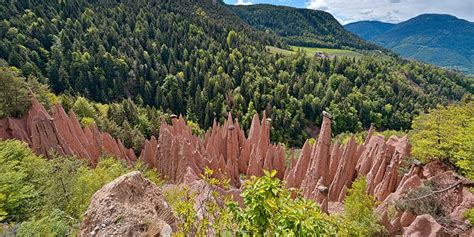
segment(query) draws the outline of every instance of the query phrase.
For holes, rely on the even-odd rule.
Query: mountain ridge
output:
[[[394,25],[385,31],[380,27],[384,22],[358,22],[345,25],[346,29],[372,42],[390,49],[404,57],[409,59],[413,59],[447,68],[460,70],[472,74],[474,73],[474,23],[457,17],[445,14],[423,14],[418,16]],[[379,32],[379,34],[369,34],[374,32]]]
[[[318,10],[304,9],[285,6],[278,6],[267,4],[256,4],[252,5],[229,5],[230,8],[240,17],[250,25],[258,29],[266,32],[270,31],[282,37],[289,44],[300,46],[336,48],[348,48],[362,50],[384,50],[382,48],[370,43],[355,35],[345,30],[342,26],[330,13]]]
[[[346,28],[346,29],[354,33],[355,31],[362,38],[368,40],[370,40],[392,29],[396,24],[392,23],[385,22],[372,20],[363,20],[365,21],[360,21],[349,23],[343,26]]]

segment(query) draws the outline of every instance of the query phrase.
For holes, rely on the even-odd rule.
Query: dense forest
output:
[[[0,64],[16,67],[24,78],[36,77],[41,83],[47,83],[56,94],[64,94],[63,102],[73,106],[79,96],[87,98],[95,112],[101,109],[94,102],[124,104],[106,113],[111,118],[109,126],[136,132],[133,137],[149,137],[159,118],[158,113],[183,114],[198,127],[208,128],[215,119],[222,120],[230,110],[247,129],[252,115],[265,110],[272,120],[272,140],[300,146],[306,138],[316,134],[323,110],[329,110],[334,116],[334,133],[355,132],[368,128],[371,123],[382,129],[404,130],[410,128],[412,118],[427,109],[461,99],[465,94],[474,92],[472,79],[431,66],[405,61],[392,57],[368,56],[358,60],[348,58],[318,59],[300,52],[292,56],[274,55],[265,50],[266,45],[285,47],[285,43],[272,33],[265,33],[253,29],[229,10],[227,6],[218,1],[186,1],[76,0],[64,1],[51,0],[38,3],[27,1],[2,1],[0,8]],[[149,122],[132,117],[127,121],[113,112],[131,108],[130,104],[140,108],[142,118],[147,117]],[[80,116],[97,120],[101,113],[91,112]],[[361,41],[360,49],[366,47]]]
[[[288,43],[293,45],[314,47],[337,48],[347,48],[361,50],[379,50],[386,51],[383,48],[368,42],[345,30],[335,18],[330,14],[326,12],[317,10],[301,9],[283,6],[279,6],[264,4],[231,6],[231,8],[235,13],[252,26],[263,31],[270,31],[280,36]]]

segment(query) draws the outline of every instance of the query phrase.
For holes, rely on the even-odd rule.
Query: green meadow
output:
[[[341,49],[319,48],[312,47],[290,46],[291,50],[288,50],[275,47],[271,46],[267,46],[267,49],[272,53],[278,53],[287,56],[289,56],[294,54],[299,50],[307,51],[306,52],[309,58],[310,57],[314,56],[317,52],[322,52],[330,56],[343,57],[347,57],[358,58],[356,59],[363,57],[363,54],[354,51]]]

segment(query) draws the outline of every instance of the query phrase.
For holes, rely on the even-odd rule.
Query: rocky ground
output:
[[[173,230],[176,230],[176,225],[171,208],[165,200],[160,188],[150,181],[144,178],[140,172],[136,171],[122,176],[105,186],[94,194],[90,205],[84,216],[80,229],[80,236],[170,236]]]

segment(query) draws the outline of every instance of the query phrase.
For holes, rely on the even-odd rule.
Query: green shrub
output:
[[[31,97],[29,94],[30,90],[40,103],[42,103],[48,110],[57,100],[56,96],[50,92],[48,86],[40,83],[36,77],[30,76],[27,78],[21,77],[18,69],[13,67],[0,66],[0,118],[9,117],[22,117],[27,111],[31,104]]]
[[[28,90],[25,78],[18,77],[17,73],[10,68],[6,67],[0,67],[0,118],[8,117],[12,116],[15,117],[19,117],[25,114],[29,107],[30,107],[31,101],[30,97],[28,95]]]
[[[71,218],[65,213],[59,210],[55,209],[46,216],[39,219],[33,218],[32,220],[22,223],[18,229],[16,233],[18,237],[43,236],[74,236],[75,233],[79,224],[77,220]]]
[[[364,142],[367,136],[367,131],[364,131],[353,134],[354,133],[341,133],[336,136],[333,140],[335,142],[337,142],[341,144],[347,144],[354,135],[356,142],[356,143],[361,144]]]
[[[237,226],[236,221],[233,217],[230,210],[234,205],[229,201],[229,197],[222,197],[220,193],[216,189],[217,186],[224,188],[229,188],[229,180],[219,180],[212,177],[214,171],[206,168],[202,177],[208,186],[199,191],[206,191],[209,193],[199,193],[204,197],[200,200],[198,208],[202,216],[198,216],[195,209],[196,199],[197,193],[192,192],[187,188],[177,187],[166,191],[165,195],[168,202],[173,209],[175,215],[178,221],[178,232],[174,234],[177,236],[208,236],[209,234],[219,236],[229,234],[235,230]]]
[[[244,201],[245,207],[241,207],[236,203],[225,199],[219,202],[220,194],[211,188],[217,186],[226,187],[228,183],[212,178],[212,170],[206,169],[203,179],[209,184],[211,195],[201,202],[200,213],[204,213],[202,218],[198,218],[195,208],[196,194],[185,188],[178,186],[165,192],[168,202],[172,207],[178,219],[178,236],[187,236],[191,235],[204,236],[210,233],[233,236],[371,236],[385,232],[384,228],[378,224],[378,217],[374,214],[375,198],[365,193],[366,184],[365,179],[358,179],[353,185],[345,202],[345,212],[341,215],[329,216],[321,212],[319,207],[314,201],[302,198],[299,194],[285,188],[284,183],[275,177],[277,171],[269,172],[265,171],[264,177],[254,177],[246,182],[241,195]]]
[[[373,236],[384,231],[384,227],[378,224],[379,219],[375,213],[374,210],[376,206],[376,201],[374,197],[366,193],[366,189],[367,183],[365,177],[360,177],[352,183],[352,187],[348,190],[348,194],[344,201],[344,212],[343,216],[345,223],[349,223],[349,228],[347,229],[351,236]]]
[[[40,196],[39,189],[35,182],[37,179],[37,174],[35,169],[42,169],[47,161],[33,154],[26,144],[19,141],[8,140],[6,141],[0,141],[0,198],[2,201],[0,205],[0,220],[3,219],[8,222],[12,221],[17,222],[26,220],[31,216],[31,212],[37,208],[37,200]]]
[[[474,207],[469,209],[464,213],[464,216],[469,222],[473,227],[474,225]]]
[[[89,166],[81,165],[73,174],[70,198],[67,209],[71,215],[78,219],[80,219],[82,215],[86,210],[94,193],[108,183],[112,181],[116,178],[130,171],[126,167],[122,162],[113,158],[105,158],[107,159],[100,160],[95,169],[91,169]]]
[[[174,214],[177,218],[178,222],[178,231],[177,236],[185,236],[191,233],[196,230],[195,224],[196,226],[197,215],[194,209],[195,198],[195,194],[191,193],[189,189],[185,188],[177,188],[179,187],[167,190],[166,189],[165,196],[168,203],[172,207]]]
[[[97,116],[97,115],[96,111],[91,102],[89,102],[86,98],[82,97],[78,97],[74,103],[72,108],[79,118],[82,118],[86,117],[93,118]]]
[[[191,127],[193,135],[201,137],[203,136],[205,132],[204,130],[200,128],[198,123],[191,121],[193,120],[188,120],[187,123],[188,126]]]
[[[43,185],[46,187],[44,191],[43,211],[42,215],[48,215],[49,210],[58,209],[64,212],[71,217],[77,220],[81,219],[82,215],[86,210],[94,193],[104,185],[112,181],[116,178],[133,170],[127,167],[124,161],[119,160],[109,157],[101,158],[95,168],[91,168],[86,161],[73,157],[67,157],[57,156],[48,162],[50,166],[49,176],[44,176],[45,180]]]
[[[336,231],[336,226],[334,221],[326,215],[321,213],[319,207],[313,201],[304,199],[299,196],[292,200],[290,191],[284,188],[283,182],[276,178],[275,179],[276,171],[269,172],[265,171],[265,175],[259,178],[253,177],[250,181],[246,183],[242,195],[245,204],[245,208],[236,207],[232,209],[239,224],[239,229],[252,235],[303,236],[322,236],[335,235]]]
[[[2,221],[6,218],[8,213],[6,212],[5,208],[6,196],[5,194],[0,193],[0,221]]]
[[[439,194],[433,194],[433,192],[441,189],[442,187],[433,182],[427,181],[421,186],[408,192],[403,199],[399,200],[395,203],[395,208],[401,212],[407,211],[418,215],[428,214],[434,217],[438,222],[443,224],[448,222],[449,218],[446,213],[443,212],[443,207],[444,203],[441,201]]]
[[[94,193],[103,186],[119,176],[137,169],[143,172],[146,177],[159,184],[162,182],[154,171],[147,169],[141,162],[134,168],[128,168],[125,162],[111,158],[101,158],[95,168],[90,167],[87,161],[74,157],[54,156],[50,161],[34,155],[27,145],[18,141],[9,140],[0,142],[0,221],[20,223],[18,235],[23,236],[61,236],[70,235],[76,231],[83,214],[86,210]]]
[[[80,121],[80,122],[83,128],[84,127],[88,127],[92,125],[94,122],[95,124],[95,122],[94,118],[87,117],[83,117]]]

